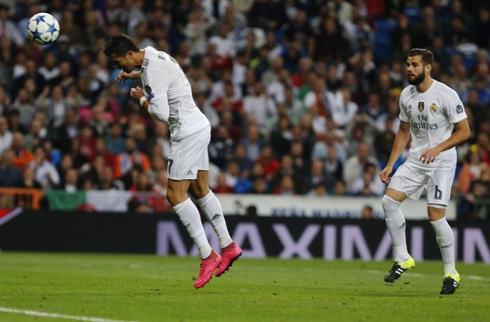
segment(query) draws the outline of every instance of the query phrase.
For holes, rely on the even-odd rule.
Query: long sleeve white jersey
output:
[[[154,119],[168,123],[172,142],[178,141],[199,131],[209,125],[209,121],[194,102],[190,84],[184,73],[176,60],[165,52],[156,50],[155,48],[149,46],[143,49],[145,50],[144,59],[141,68],[141,78],[143,85],[144,94],[149,100],[148,112]]]
[[[412,140],[408,159],[417,165],[424,168],[440,168],[455,167],[457,159],[456,149],[452,148],[440,153],[431,164],[423,164],[419,159],[421,155],[427,148],[431,148],[448,139],[452,134],[455,124],[467,118],[463,104],[454,90],[444,84],[434,80],[432,85],[426,92],[422,93],[418,92],[415,86],[411,85],[407,86],[402,92],[400,98],[400,120],[410,124],[411,134]]]

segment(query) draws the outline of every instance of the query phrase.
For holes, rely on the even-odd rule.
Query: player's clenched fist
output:
[[[393,170],[393,169],[394,168],[386,166],[380,173],[380,178],[383,183],[389,184],[391,180],[391,178],[389,176]]]
[[[134,88],[131,88],[130,95],[132,99],[136,102],[139,102],[140,98],[144,96],[143,90],[138,86]]]

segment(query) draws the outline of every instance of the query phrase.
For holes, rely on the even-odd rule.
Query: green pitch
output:
[[[0,309],[12,309],[68,315],[72,317],[130,321],[377,321],[488,321],[490,314],[490,266],[481,264],[468,265],[459,264],[458,269],[462,276],[462,286],[454,295],[441,297],[439,293],[442,283],[442,262],[422,262],[393,285],[383,283],[383,275],[392,265],[388,262],[352,262],[313,260],[241,259],[221,278],[214,277],[203,289],[194,290],[192,277],[198,273],[198,258],[186,258],[128,255],[44,254],[0,252]],[[71,321],[69,319],[0,312],[0,321]]]

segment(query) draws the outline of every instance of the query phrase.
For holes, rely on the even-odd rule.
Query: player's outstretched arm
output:
[[[446,140],[440,143],[436,146],[432,148],[427,149],[421,154],[420,161],[424,163],[428,164],[434,161],[437,156],[442,152],[452,148],[464,142],[469,138],[471,133],[467,119],[466,119],[454,124],[455,130],[451,136]]]
[[[122,81],[124,82],[128,79],[133,79],[140,78],[141,76],[141,72],[139,71],[133,71],[129,73],[125,72],[122,69],[116,77],[116,82],[119,83]]]
[[[388,183],[392,180],[389,176],[393,170],[394,164],[398,158],[405,148],[410,137],[410,127],[409,123],[401,121],[398,131],[395,138],[394,145],[393,145],[389,160],[386,166],[380,173],[381,182]]]

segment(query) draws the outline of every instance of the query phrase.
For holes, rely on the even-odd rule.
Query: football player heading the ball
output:
[[[436,239],[440,249],[444,265],[444,276],[441,294],[451,294],[459,287],[460,277],[455,268],[455,254],[453,233],[445,217],[446,208],[449,202],[456,166],[457,156],[455,147],[470,137],[470,130],[463,105],[456,92],[444,84],[432,79],[430,74],[434,61],[433,53],[428,50],[415,48],[409,51],[407,61],[408,79],[409,85],[402,92],[400,98],[400,124],[387,166],[380,173],[382,181],[389,184],[382,201],[387,227],[392,239],[395,253],[395,264],[385,277],[385,282],[394,282],[407,270],[414,267],[415,263],[407,250],[405,234],[405,221],[399,205],[408,197],[418,199],[426,186],[427,192],[429,220],[436,234]],[[389,175],[393,170],[394,164],[406,146],[411,136],[412,140],[408,158],[390,179]]]
[[[228,231],[220,202],[208,186],[209,157],[208,152],[211,127],[209,121],[196,105],[193,98],[189,81],[176,60],[166,53],[149,46],[140,50],[129,36],[122,34],[117,34],[106,43],[102,52],[110,58],[116,67],[122,69],[116,78],[117,82],[141,77],[143,88],[131,88],[131,98],[145,108],[156,121],[167,122],[171,133],[171,144],[168,162],[168,183],[167,198],[199,250],[201,257],[201,265],[199,275],[194,284],[195,288],[203,287],[211,278],[214,271],[216,276],[222,275],[243,252],[231,238]],[[191,195],[206,215],[218,237],[222,251],[221,257],[212,249],[205,234],[198,209],[188,197],[187,192]]]

